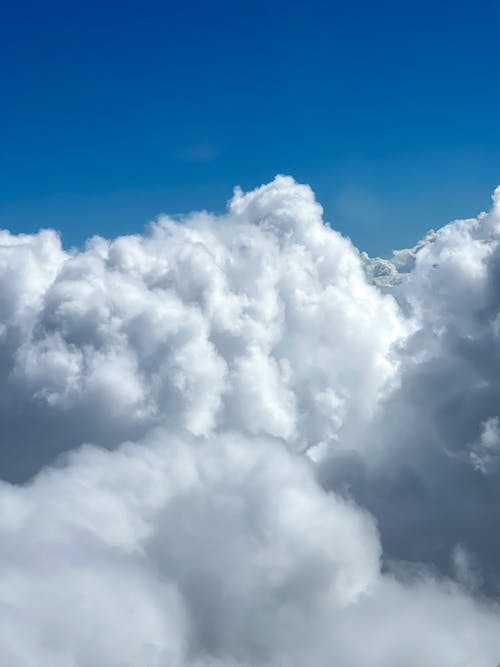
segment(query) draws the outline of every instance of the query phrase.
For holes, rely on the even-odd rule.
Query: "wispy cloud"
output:
[[[182,149],[178,154],[179,159],[185,162],[192,163],[207,163],[212,161],[218,157],[219,153],[219,148],[213,143],[206,141],[190,145]]]

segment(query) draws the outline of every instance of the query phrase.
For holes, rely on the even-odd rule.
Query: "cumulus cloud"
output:
[[[398,351],[400,381],[397,388],[387,393],[363,438],[371,445],[363,450],[363,457],[353,450],[325,461],[321,475],[326,488],[346,488],[377,517],[386,552],[398,559],[420,560],[447,572],[452,570],[454,548],[461,543],[481,564],[487,589],[494,593],[500,584],[498,527],[500,502],[497,465],[500,392],[500,367],[498,361],[500,308],[499,293],[500,190],[496,190],[492,210],[473,219],[455,221],[428,237],[420,246],[403,276],[384,289],[394,294],[415,328]]]
[[[0,415],[6,434],[1,463],[5,478],[19,482],[27,478],[61,452],[87,441],[110,448],[127,439],[138,439],[154,427],[180,428],[202,437],[221,427],[282,438],[299,451],[336,440],[372,411],[382,390],[395,376],[396,365],[390,346],[406,332],[393,297],[385,297],[367,283],[357,254],[348,241],[322,223],[321,210],[308,187],[295,184],[291,178],[278,177],[274,182],[245,195],[237,190],[224,217],[194,214],[181,221],[161,217],[146,236],[121,237],[115,240],[91,239],[83,252],[64,253],[56,236],[48,231],[32,237],[14,237],[5,232],[0,249],[2,281],[6,291],[0,342],[4,371],[0,379]]]
[[[498,374],[496,362],[499,206],[475,220],[455,222],[384,263],[369,258],[322,221],[322,211],[310,188],[283,176],[249,193],[236,190],[223,216],[195,212],[180,220],[161,216],[144,235],[89,240],[84,250],[65,251],[52,230],[29,236],[0,232],[0,465],[0,659],[9,666],[86,667],[198,667],[409,666],[494,666],[500,659],[499,613],[494,590],[500,546],[490,532],[498,521]]]

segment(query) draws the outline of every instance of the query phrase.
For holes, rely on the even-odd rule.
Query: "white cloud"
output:
[[[9,479],[26,477],[61,451],[88,441],[108,447],[162,425],[204,436],[221,427],[281,437],[298,450],[337,440],[343,431],[353,430],[375,406],[379,393],[396,372],[390,346],[406,332],[393,297],[382,296],[366,282],[358,255],[347,240],[321,223],[321,210],[308,187],[295,184],[291,178],[278,177],[274,182],[248,194],[236,193],[225,216],[218,218],[196,213],[179,222],[162,217],[147,236],[122,237],[112,241],[92,239],[83,253],[63,254],[55,237],[42,232],[19,251],[12,238],[0,248],[7,292],[16,303],[29,304],[7,312],[3,322],[5,371],[1,378],[0,416],[6,421],[10,443],[2,462]],[[38,297],[35,301],[30,282],[37,282]],[[325,410],[325,396],[336,397]],[[36,450],[34,454],[21,454],[22,448]],[[40,438],[40,429],[46,428],[47,437]],[[16,470],[8,471],[14,457]]]
[[[480,438],[471,448],[470,458],[475,468],[485,473],[493,469],[497,464],[500,457],[500,440],[499,417],[490,417],[481,424],[481,431]]]
[[[26,487],[4,485],[1,491],[2,518],[0,522],[2,591],[0,647],[3,662],[14,665],[192,665],[218,659],[221,665],[323,665],[327,663],[379,666],[399,662],[422,667],[437,659],[442,665],[491,664],[500,649],[495,611],[478,605],[457,589],[426,579],[404,584],[379,572],[379,546],[374,524],[369,516],[348,502],[322,492],[305,460],[275,441],[228,434],[204,441],[159,432],[141,443],[125,445],[110,453],[87,446],[71,456],[65,467],[45,471]]]
[[[237,189],[224,216],[194,213],[179,221],[162,216],[146,235],[90,240],[84,251],[64,252],[54,232],[17,236],[0,233],[0,460],[4,481],[0,487],[0,663],[15,667],[125,667],[129,665],[196,667],[309,667],[463,666],[486,667],[500,661],[499,610],[492,601],[500,544],[491,534],[499,520],[498,471],[492,463],[498,442],[498,365],[496,359],[499,315],[498,207],[474,221],[456,221],[385,263],[367,258],[323,222],[311,189],[281,176],[246,195]]]
[[[495,432],[500,396],[499,330],[500,312],[500,210],[497,189],[492,210],[473,219],[455,221],[429,236],[410,253],[412,261],[404,266],[403,279],[392,280],[392,287],[383,288],[397,297],[403,313],[412,318],[414,329],[398,352],[400,383],[379,406],[375,417],[361,438],[370,445],[362,449],[363,457],[353,454],[326,463],[321,473],[325,487],[348,487],[353,495],[377,517],[385,550],[391,557],[423,561],[448,573],[453,572],[453,553],[459,543],[478,561],[487,592],[495,593],[500,582],[500,542],[497,538],[500,502]]]

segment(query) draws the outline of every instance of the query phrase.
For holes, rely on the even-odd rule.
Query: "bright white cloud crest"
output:
[[[9,666],[74,667],[242,667],[405,666],[484,667],[500,662],[500,614],[490,594],[497,575],[498,544],[487,547],[477,519],[492,523],[499,519],[496,458],[498,439],[496,348],[499,316],[498,208],[474,221],[455,222],[391,262],[366,258],[327,225],[310,189],[284,176],[245,195],[237,189],[224,216],[194,213],[179,221],[161,216],[146,236],[90,239],[84,251],[64,252],[55,232],[16,236],[0,232],[0,417],[3,428],[0,456],[4,481],[0,489],[0,662]],[[449,527],[437,542],[433,505]],[[472,500],[466,512],[452,496],[460,491]],[[485,581],[485,590],[467,590],[467,581]],[[461,417],[453,418],[457,400]]]

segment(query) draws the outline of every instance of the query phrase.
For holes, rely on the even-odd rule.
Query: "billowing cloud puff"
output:
[[[387,554],[398,559],[420,560],[449,572],[454,568],[453,554],[458,546],[466,549],[490,592],[500,586],[500,485],[498,420],[500,416],[500,272],[500,193],[497,189],[492,210],[473,219],[456,221],[431,234],[413,251],[398,253],[411,259],[405,265],[393,266],[391,283],[384,280],[384,291],[392,291],[415,328],[398,351],[400,384],[380,404],[362,439],[368,444],[359,456],[360,446],[326,460],[320,473],[326,487],[345,488],[377,517]]]
[[[147,236],[90,239],[84,252],[63,253],[54,234],[46,231],[31,237],[5,235],[0,249],[2,284],[7,285],[0,341],[3,372],[0,381],[0,417],[5,426],[1,461],[5,478],[23,480],[61,452],[88,441],[110,448],[124,440],[140,438],[153,427],[163,426],[205,437],[220,427],[281,438],[298,451],[333,442],[371,413],[383,388],[395,377],[396,364],[390,348],[406,331],[393,297],[383,296],[367,282],[357,253],[346,239],[325,226],[311,190],[283,176],[245,196],[238,190],[223,217],[195,214],[179,222],[162,216]]]
[[[362,667],[495,666],[500,660],[500,613],[493,588],[500,549],[489,531],[499,519],[497,464],[500,448],[496,355],[498,297],[497,208],[475,221],[455,222],[389,261],[370,260],[322,221],[322,212],[309,188],[281,176],[246,195],[237,189],[224,216],[196,213],[179,220],[161,216],[145,235],[89,240],[84,250],[64,251],[54,231],[18,236],[0,233],[0,465],[0,662],[12,667],[255,667]]]
[[[404,584],[379,572],[379,546],[375,526],[370,516],[343,499],[324,493],[315,481],[308,463],[275,440],[227,434],[204,440],[156,432],[140,444],[126,444],[111,453],[88,446],[71,455],[64,466],[42,472],[26,487],[4,484],[0,491],[1,576],[0,639],[2,662],[11,665],[77,665],[97,667],[120,665],[287,665],[320,667],[325,664],[381,666],[401,661],[404,665],[453,664],[490,665],[500,650],[496,610],[475,603],[455,586],[423,578]]]

